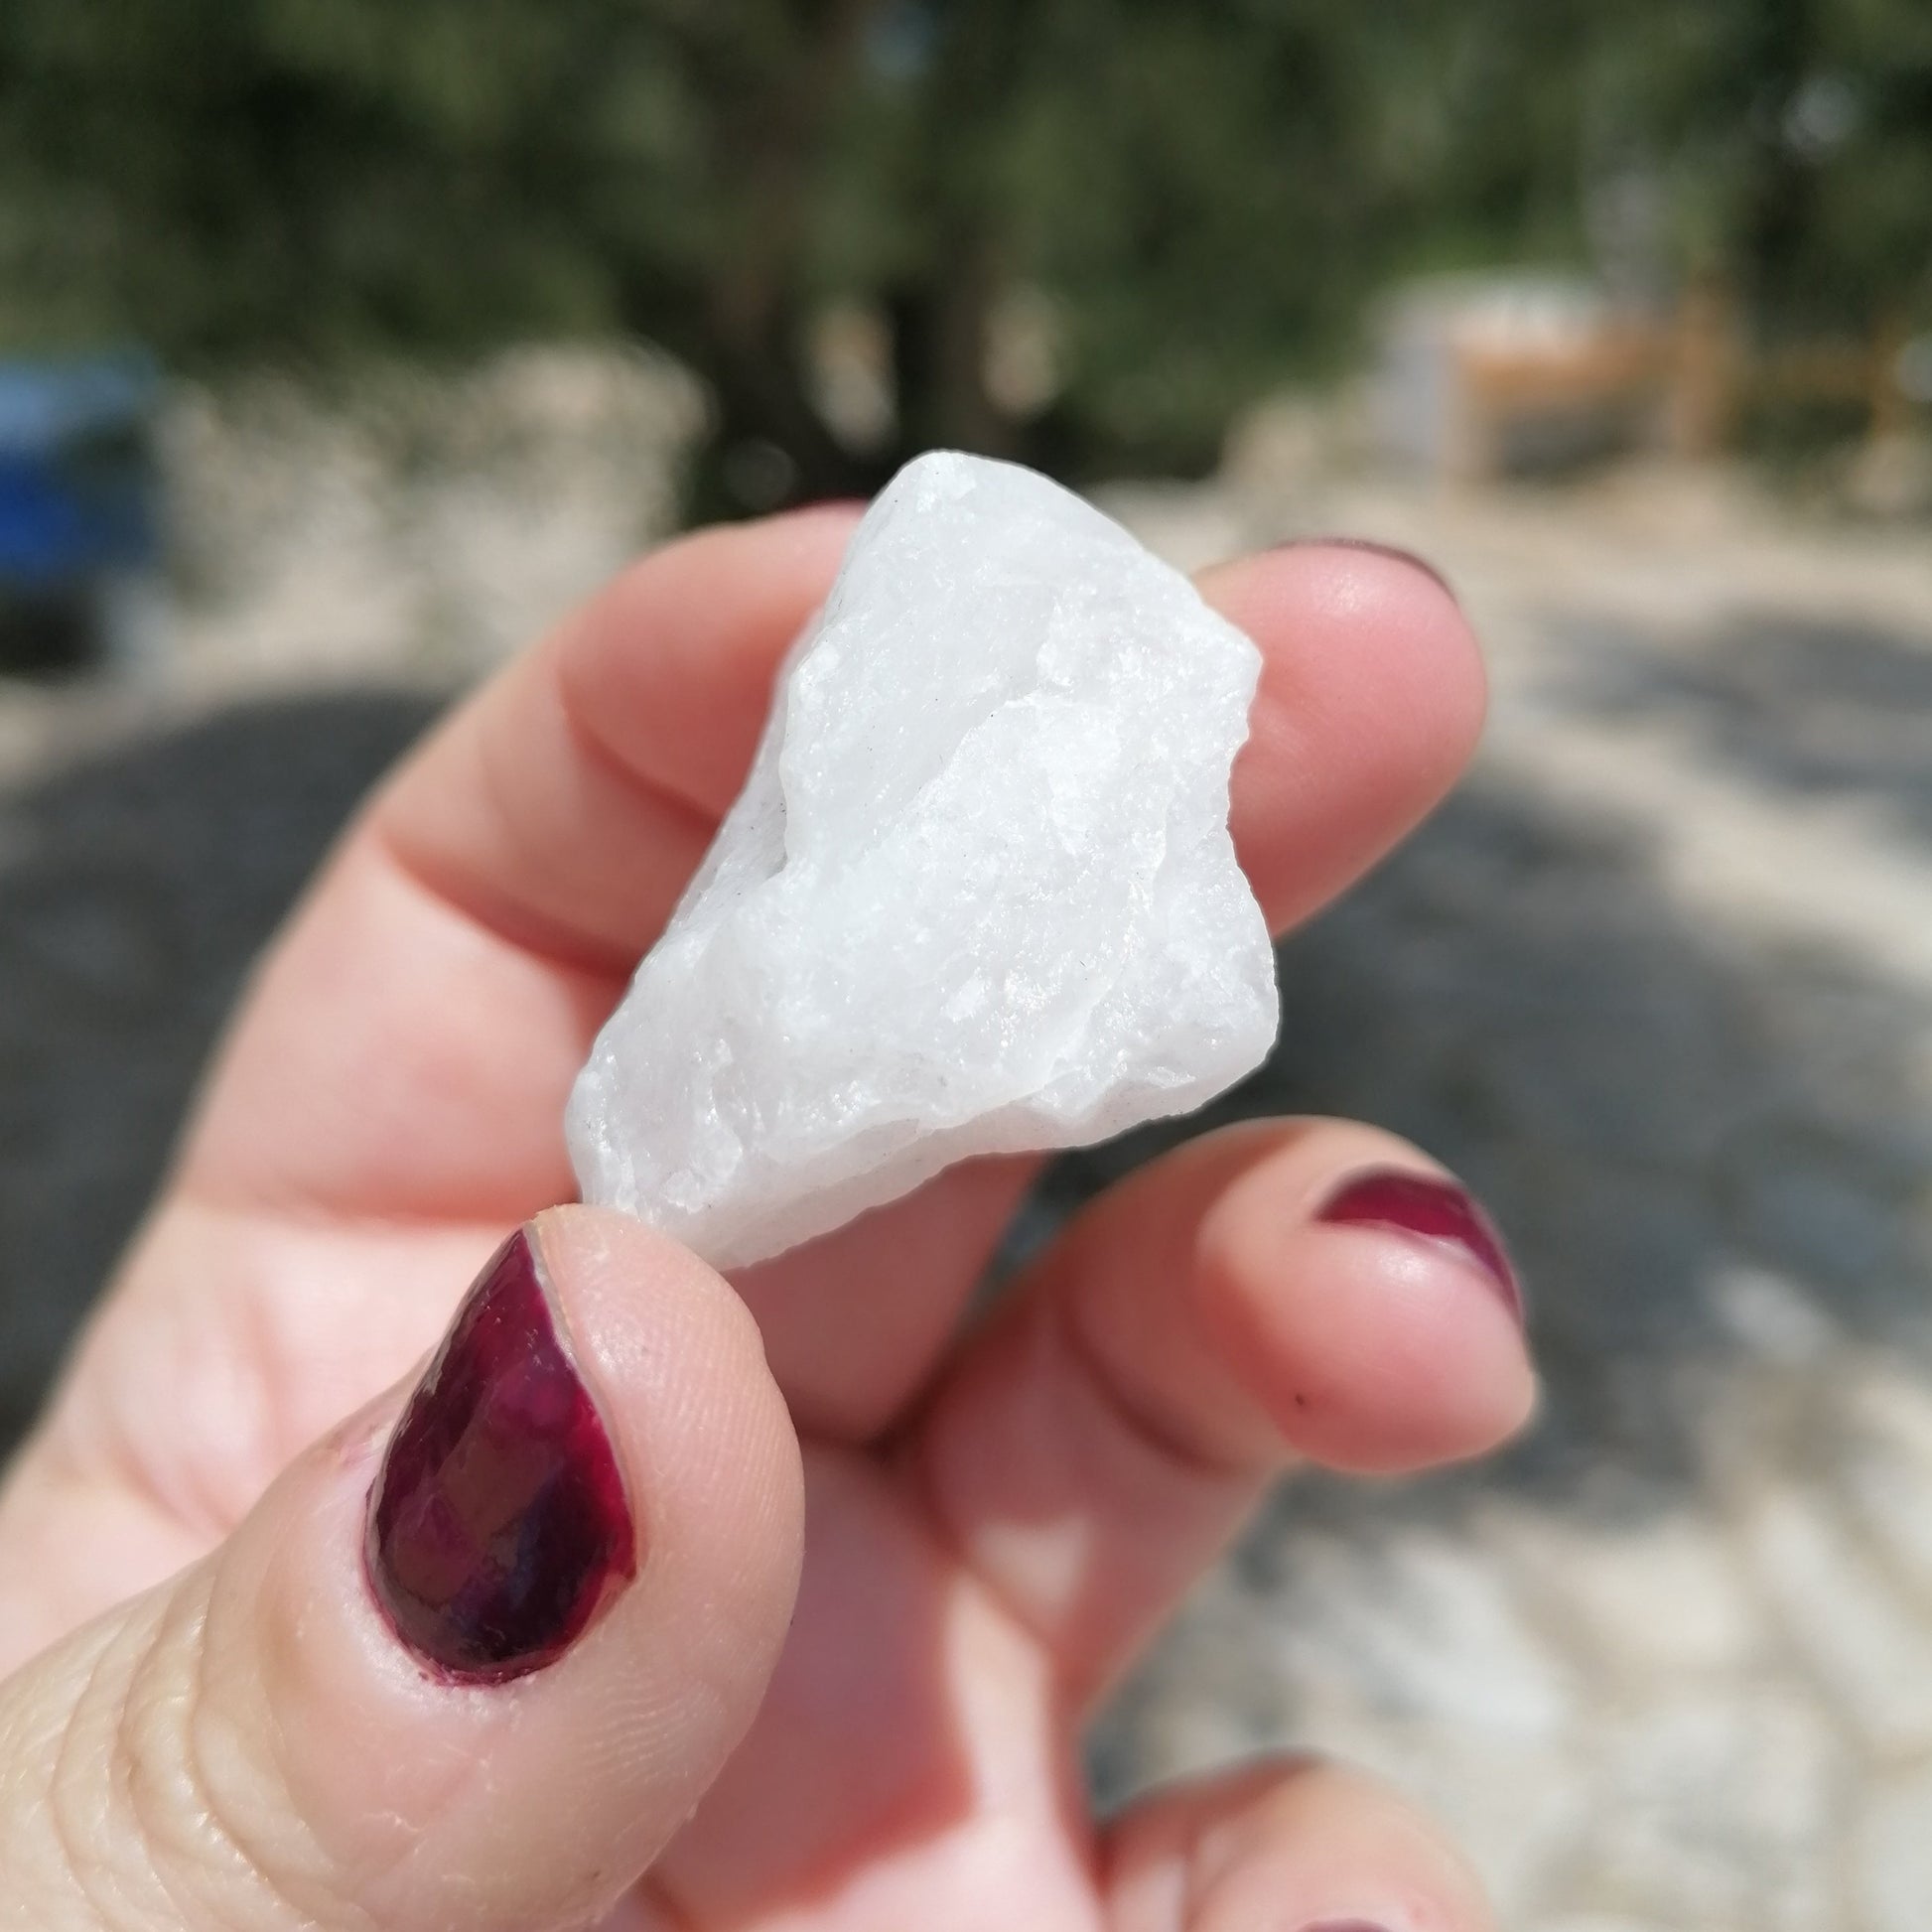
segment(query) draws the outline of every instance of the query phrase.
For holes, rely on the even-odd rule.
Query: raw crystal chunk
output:
[[[1236,863],[1227,827],[1229,765],[1244,737],[1260,656],[1179,575],[1078,497],[1022,467],[940,452],[908,464],[863,518],[825,607],[791,650],[748,783],[669,924],[597,1041],[568,1104],[568,1139],[585,1199],[624,1207],[727,1267],[768,1256],[897,1196],[964,1156],[1079,1145],[1202,1103],[1259,1063],[1277,1026],[1273,962],[1263,917]]]

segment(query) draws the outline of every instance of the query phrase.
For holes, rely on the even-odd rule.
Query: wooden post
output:
[[[1673,454],[1689,458],[1708,458],[1720,453],[1734,426],[1739,358],[1735,305],[1727,287],[1718,276],[1706,274],[1693,279],[1680,303],[1673,356],[1668,413],[1668,442]]]
[[[1441,479],[1452,484],[1473,484],[1492,481],[1499,455],[1491,400],[1479,372],[1477,357],[1451,328],[1447,353],[1449,368],[1448,409],[1439,461]]]
[[[1894,309],[1883,316],[1873,338],[1870,369],[1868,438],[1873,444],[1903,435],[1910,426],[1910,403],[1901,380],[1901,363],[1910,333],[1903,310]]]

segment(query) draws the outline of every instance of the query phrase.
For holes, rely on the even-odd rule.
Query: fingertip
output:
[[[1414,696],[1433,700],[1445,725],[1461,724],[1464,750],[1473,744],[1486,696],[1486,673],[1474,632],[1461,603],[1443,571],[1424,557],[1371,540],[1345,537],[1297,539],[1214,567],[1200,579],[1201,594],[1223,615],[1255,635],[1269,663],[1266,675],[1285,693],[1302,667],[1293,648],[1297,633],[1314,632],[1330,645],[1349,639],[1356,645],[1349,665],[1379,674],[1398,671],[1426,680]]]
[[[1200,580],[1205,599],[1256,641],[1264,660],[1248,741],[1234,766],[1230,819],[1241,859],[1276,929],[1292,924],[1358,875],[1438,803],[1464,769],[1480,735],[1486,704],[1486,677],[1473,630],[1456,600],[1434,569],[1376,547],[1320,541],[1287,545],[1219,566]]]
[[[773,678],[784,653],[829,591],[863,506],[834,501],[798,508],[747,523],[712,525],[682,537],[635,562],[550,637],[569,711],[620,766],[708,816],[722,813],[740,788],[764,720]]]
[[[758,520],[751,527],[761,528],[777,540],[790,541],[809,546],[816,551],[829,541],[846,542],[870,505],[864,498],[829,497],[798,505]]]
[[[329,1858],[316,1894],[394,1924],[455,1922],[490,1929],[591,1918],[634,1878],[688,1815],[751,1724],[784,1640],[803,1547],[799,1449],[748,1315],[721,1278],[663,1236],[606,1210],[571,1207],[545,1213],[503,1245],[471,1292],[436,1356],[407,1393],[392,1392],[287,1470],[218,1556],[207,1622],[207,1678],[220,1720],[235,1731],[244,1804],[262,1786]]]
[[[646,1564],[687,1579],[733,1572],[740,1593],[717,1604],[723,1630],[741,1607],[757,1627],[745,1633],[749,1653],[769,1638],[772,1606],[787,1609],[801,1558],[803,1476],[798,1441],[751,1311],[722,1276],[671,1238],[614,1209],[574,1205],[546,1210],[529,1225],[561,1316],[597,1394],[645,1524]]]
[[[1502,1286],[1478,1259],[1448,1241],[1404,1226],[1324,1218],[1324,1210],[1351,1175],[1412,1174],[1439,1185],[1438,1173],[1405,1144],[1367,1128],[1332,1122],[1281,1148],[1238,1177],[1203,1221],[1198,1282],[1203,1323],[1214,1333],[1226,1362],[1296,1451],[1325,1466],[1364,1474],[1413,1470],[1480,1455],[1521,1430],[1535,1407],[1537,1383],[1520,1321]]]

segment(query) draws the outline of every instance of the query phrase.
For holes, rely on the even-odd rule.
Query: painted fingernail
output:
[[[1522,1289],[1499,1234],[1482,1208],[1457,1184],[1440,1177],[1392,1169],[1374,1169],[1345,1180],[1316,1213],[1317,1222],[1384,1229],[1449,1250],[1482,1272],[1520,1323],[1525,1315]]]
[[[1383,557],[1418,571],[1431,579],[1458,606],[1460,601],[1452,585],[1441,569],[1419,554],[1398,546],[1358,536],[1313,536],[1291,538],[1276,548],[1317,547],[1349,549]]]
[[[569,1355],[542,1281],[536,1248],[527,1229],[514,1234],[483,1269],[401,1418],[370,1495],[364,1560],[373,1591],[403,1641],[437,1672],[464,1683],[503,1683],[560,1657],[636,1568],[636,1541],[619,1462],[603,1419]]]

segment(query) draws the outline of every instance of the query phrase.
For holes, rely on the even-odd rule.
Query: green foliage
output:
[[[1791,327],[1924,311],[1932,249],[1932,10],[1916,0],[6,0],[0,7],[0,337],[135,335],[186,366],[290,358],[326,365],[377,353],[466,354],[519,335],[625,331],[654,337],[708,376],[722,437],[776,442],[807,488],[865,486],[898,452],[847,450],[810,408],[802,348],[808,316],[829,296],[860,296],[893,318],[904,443],[948,440],[1040,453],[1076,473],[1119,460],[1204,460],[1230,407],[1284,373],[1333,365],[1379,285],[1416,266],[1585,256],[1592,184],[1626,174],[1655,184],[1668,268],[1724,267]],[[987,328],[1004,290],[1044,289],[1065,323],[1069,383],[1050,414],[1025,424],[1001,418],[980,381]]]
[[[1703,0],[1692,6],[1646,0],[1595,50],[1598,112],[1669,171],[1682,254],[1735,278],[1773,332],[1839,325],[1867,329],[1878,316],[1924,314],[1932,295],[1932,13],[1918,0]]]

